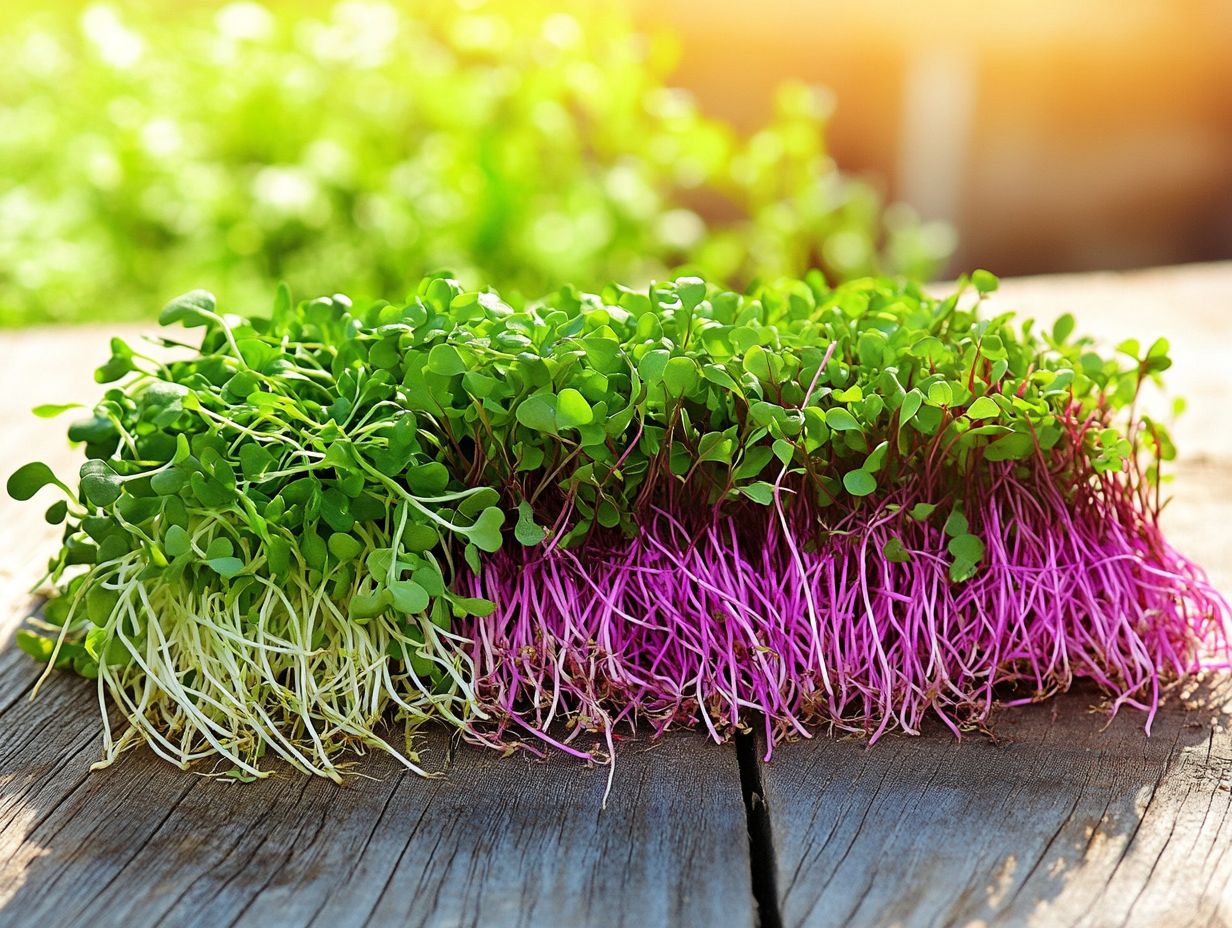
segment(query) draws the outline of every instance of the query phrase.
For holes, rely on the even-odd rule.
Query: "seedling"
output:
[[[42,660],[91,676],[131,725],[118,739],[106,733],[104,763],[138,739],[180,765],[221,755],[240,776],[262,776],[261,758],[276,753],[307,772],[336,777],[339,752],[362,743],[410,758],[379,733],[384,719],[441,720],[485,744],[555,745],[583,757],[611,756],[617,724],[702,724],[716,739],[758,723],[774,741],[828,725],[876,737],[893,728],[916,733],[931,714],[956,731],[986,722],[995,703],[1039,700],[1085,677],[1152,719],[1165,686],[1228,659],[1229,606],[1159,531],[1159,466],[1175,454],[1163,426],[1134,416],[1136,394],[1169,366],[1166,344],[1103,356],[1064,319],[1050,333],[980,309],[996,278],[981,272],[941,300],[910,283],[870,277],[830,288],[817,273],[734,294],[695,278],[587,295],[570,288],[519,309],[440,274],[423,279],[408,300],[355,307],[342,295],[295,304],[282,288],[267,318],[225,314],[203,290],[172,301],[161,320],[200,331],[200,347],[173,361],[116,341],[98,379],[115,384],[69,432],[88,457],[75,488],[36,462],[12,475],[8,492],[25,500],[49,484],[65,496],[48,513],[66,529],[49,574],[62,593],[18,643]]]

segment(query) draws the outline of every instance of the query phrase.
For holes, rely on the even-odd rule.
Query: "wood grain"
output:
[[[0,926],[131,927],[144,926],[345,926],[714,925],[754,924],[745,815],[734,751],[685,733],[656,745],[625,743],[607,808],[601,809],[606,773],[565,760],[537,764],[466,746],[452,750],[443,732],[430,733],[423,757],[445,775],[428,781],[411,775],[383,756],[363,758],[363,775],[340,785],[287,771],[257,783],[239,784],[183,772],[139,749],[108,770],[87,773],[98,752],[97,709],[93,685],[61,675],[34,703],[20,697],[35,671],[7,653],[0,661],[5,687],[18,695],[0,715],[0,753],[6,768],[0,780]]]
[[[1103,718],[1086,712],[1094,693],[1072,693],[1049,705],[1006,711],[997,724],[999,744],[977,736],[957,742],[942,729],[920,737],[888,736],[870,750],[861,740],[822,740],[781,745],[761,771],[776,854],[776,880],[784,926],[1075,925],[1225,925],[1232,913],[1228,777],[1232,774],[1232,735],[1176,707],[1161,714],[1149,739],[1141,730],[1141,720],[1123,712],[1106,731]]]

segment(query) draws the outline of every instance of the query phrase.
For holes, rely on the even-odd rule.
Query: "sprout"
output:
[[[407,301],[357,306],[341,295],[294,304],[284,287],[267,318],[224,314],[204,290],[171,301],[161,319],[200,330],[200,347],[158,360],[116,339],[98,380],[113,384],[88,416],[68,428],[87,453],[75,490],[36,461],[9,478],[9,494],[25,500],[52,486],[65,495],[47,514],[65,533],[49,571],[61,594],[18,643],[40,660],[97,678],[100,704],[119,707],[129,728],[104,738],[104,763],[138,740],[177,764],[222,758],[239,777],[261,776],[271,754],[311,773],[338,778],[343,751],[364,745],[392,752],[417,771],[412,747],[390,742],[384,723],[441,720],[479,743],[611,756],[617,724],[702,724],[716,739],[758,723],[773,741],[828,725],[876,737],[893,728],[915,733],[930,713],[955,730],[986,723],[996,702],[1037,700],[1089,677],[1112,701],[1154,714],[1166,686],[1229,659],[1229,605],[1160,533],[1159,465],[1175,453],[1162,425],[1135,418],[1137,392],[1169,365],[1165,343],[1103,357],[1067,323],[1046,337],[1007,314],[985,319],[980,307],[997,280],[981,273],[941,300],[906,282],[871,278],[831,287],[816,273],[736,294],[691,276],[638,289],[614,285],[595,295],[568,288],[518,310],[494,292],[472,292],[444,274],[424,278]]]

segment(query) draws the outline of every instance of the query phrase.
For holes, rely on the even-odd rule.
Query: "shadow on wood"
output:
[[[434,731],[426,739],[424,762],[446,769],[443,779],[420,780],[383,755],[364,759],[364,774],[341,785],[285,770],[252,785],[227,782],[181,771],[140,747],[103,772],[88,773],[100,746],[95,685],[64,674],[53,675],[35,702],[26,699],[38,668],[11,647],[0,658],[0,926],[205,926],[526,925],[753,925],[746,821],[735,751],[686,733],[650,747],[627,741],[618,759],[614,787],[606,811],[599,811],[607,774],[561,756],[543,764],[469,747],[452,748],[444,732]]]
[[[997,743],[979,735],[958,742],[941,725],[920,737],[888,736],[869,749],[860,739],[819,739],[781,745],[760,769],[776,855],[775,880],[784,926],[1075,925],[1227,925],[1232,909],[1228,888],[1232,865],[1228,780],[1232,773],[1232,738],[1213,719],[1216,708],[1188,712],[1174,703],[1160,712],[1148,739],[1142,714],[1126,709],[1105,729],[1106,717],[1088,711],[1098,694],[1085,688],[1044,704],[1002,711],[996,725]],[[1205,706],[1219,705],[1217,694],[1206,694]]]

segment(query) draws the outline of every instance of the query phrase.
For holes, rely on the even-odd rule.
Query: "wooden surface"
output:
[[[298,926],[346,926],[715,925],[752,926],[754,918],[744,806],[734,753],[687,734],[652,747],[627,744],[607,808],[599,812],[606,777],[579,764],[533,764],[480,749],[452,749],[443,734],[432,735],[424,757],[446,775],[428,781],[403,772],[388,757],[367,758],[364,774],[342,785],[289,773],[247,785],[187,774],[145,756],[127,759],[104,771],[86,774],[98,751],[94,687],[67,679],[33,704],[21,697],[33,670],[4,655],[0,751],[9,772],[0,793],[0,883],[7,898],[0,912],[0,926]],[[676,828],[685,809],[697,827]]]
[[[1104,731],[1105,718],[1083,712],[1090,699],[1073,692],[1054,707],[1029,707],[1004,713],[997,723],[999,744],[977,737],[958,743],[941,731],[916,739],[898,738],[885,753],[852,740],[785,744],[761,770],[775,851],[775,876],[784,924],[853,926],[971,924],[1112,926],[1129,924],[1167,926],[1228,924],[1232,909],[1226,890],[1232,873],[1229,779],[1232,775],[1232,736],[1199,714],[1173,709],[1157,717],[1151,738],[1144,737],[1139,719],[1125,713]]]
[[[822,738],[780,746],[767,764],[752,740],[719,748],[687,733],[657,745],[625,744],[607,810],[599,810],[606,774],[561,757],[546,763],[506,760],[432,736],[425,757],[446,775],[419,781],[377,758],[344,787],[287,773],[250,785],[222,783],[177,770],[138,750],[107,771],[88,773],[100,745],[94,686],[56,674],[33,703],[27,697],[37,671],[6,644],[31,603],[26,591],[53,547],[56,531],[41,521],[41,506],[0,502],[0,762],[0,926],[443,925],[754,925],[1047,925],[1116,926],[1232,925],[1231,737],[1214,707],[1225,703],[1223,682],[1193,711],[1167,708],[1147,739],[1138,716],[1123,713],[1106,731],[1086,692],[1001,715],[997,743],[975,736],[956,743],[945,731],[884,739],[870,751],[861,741]],[[1169,337],[1176,362],[1168,383],[1191,402],[1175,431],[1181,450],[1166,521],[1174,543],[1204,564],[1223,591],[1232,591],[1232,420],[1224,411],[1225,367],[1232,358],[1232,263],[1117,275],[1039,278],[1005,282],[996,303],[1047,318],[1069,310],[1100,339]],[[29,406],[96,396],[89,369],[106,358],[106,328],[0,334],[0,477],[29,458],[71,468],[75,455],[63,445],[63,424],[31,418]]]

